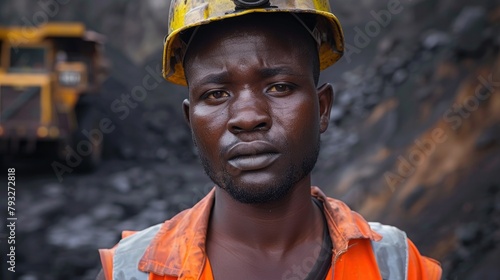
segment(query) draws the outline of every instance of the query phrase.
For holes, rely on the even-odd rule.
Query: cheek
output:
[[[286,151],[288,151],[288,155],[293,162],[299,162],[301,161],[312,152],[312,148],[316,146],[320,136],[319,129],[319,119],[318,106],[314,104],[314,99],[310,100],[306,100],[303,102],[290,104],[290,106],[284,106],[277,110],[273,124],[280,124],[274,127],[279,138],[282,139]]]
[[[212,112],[201,106],[194,106],[190,113],[191,127],[193,135],[198,145],[198,149],[211,150],[215,150],[214,148],[220,146],[216,143],[224,133],[226,126],[226,118],[227,114],[225,112],[215,111]]]
[[[281,107],[277,111],[276,116],[281,116],[279,121],[287,132],[292,134],[301,137],[306,137],[312,134],[319,133],[319,121],[318,104],[314,100],[315,99],[309,99],[303,99],[298,102],[294,102]]]

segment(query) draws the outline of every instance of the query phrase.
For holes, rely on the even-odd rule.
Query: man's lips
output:
[[[273,145],[268,142],[262,141],[254,141],[252,142],[240,142],[235,145],[229,149],[227,158],[229,164],[237,169],[245,171],[262,169],[272,164],[280,155],[277,150]]]

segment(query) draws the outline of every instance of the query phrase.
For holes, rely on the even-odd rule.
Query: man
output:
[[[203,200],[164,223],[133,234],[127,233],[122,241],[111,250],[100,250],[103,266],[102,279],[166,279],[440,279],[441,269],[437,263],[421,255],[404,233],[392,227],[370,224],[340,201],[328,198],[316,187],[311,187],[311,172],[319,154],[320,134],[327,130],[334,92],[329,84],[317,87],[319,71],[332,64],[340,57],[343,49],[343,37],[337,19],[329,12],[328,1],[238,1],[214,0],[205,1],[181,0],[171,4],[170,33],[165,43],[164,73],[167,80],[188,86],[189,97],[182,105],[205,171],[217,186]]]

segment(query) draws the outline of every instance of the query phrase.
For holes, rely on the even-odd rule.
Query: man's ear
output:
[[[331,110],[333,103],[334,99],[334,95],[333,88],[330,84],[326,83],[317,89],[317,91],[319,102],[320,124],[320,134],[326,131],[328,127],[329,123]]]
[[[190,122],[190,116],[189,111],[190,107],[190,103],[188,99],[185,99],[182,104],[183,110],[183,112],[184,118],[188,126],[191,127]]]

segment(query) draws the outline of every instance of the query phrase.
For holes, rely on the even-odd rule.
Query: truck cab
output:
[[[19,27],[0,28],[0,155],[21,156],[46,156],[55,155],[63,158],[67,146],[74,146],[82,136],[80,132],[84,129],[90,130],[98,120],[95,114],[100,87],[107,75],[108,64],[103,52],[104,36],[95,32],[87,30],[82,23],[48,23],[37,28]],[[101,157],[102,143],[94,143],[91,151],[82,162],[82,169],[93,169],[99,162]]]

